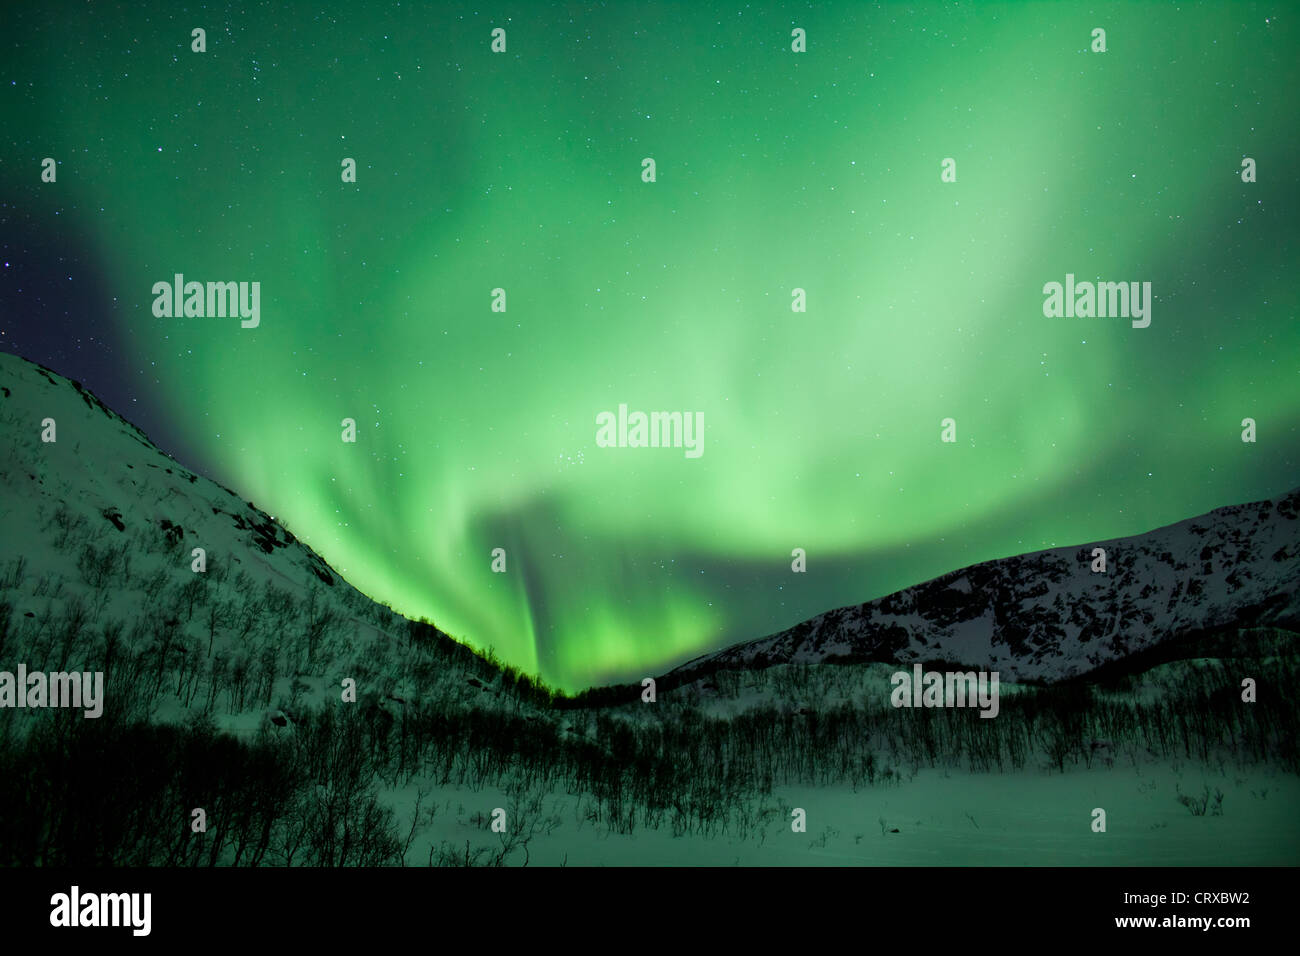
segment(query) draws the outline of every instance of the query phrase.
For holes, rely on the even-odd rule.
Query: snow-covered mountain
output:
[[[79,384],[15,355],[0,353],[0,440],[6,445],[0,467],[0,585],[13,614],[39,620],[66,612],[79,587],[97,602],[89,619],[176,616],[183,600],[187,638],[225,651],[235,662],[268,645],[277,647],[276,696],[289,696],[288,675],[315,676],[318,693],[341,673],[369,676],[379,698],[428,694],[430,687],[415,688],[390,654],[407,641],[408,621],[353,589],[325,561],[278,522],[230,490],[183,467]],[[968,567],[864,604],[832,610],[778,634],[697,658],[672,671],[674,684],[712,670],[848,658],[902,663],[944,660],[998,671],[1007,679],[1064,679],[1173,639],[1235,626],[1300,627],[1300,494],[1300,488],[1276,499],[1228,507],[1138,536],[1005,558]],[[453,699],[474,700],[496,671],[463,646],[428,628],[469,671],[450,678]],[[211,588],[186,597],[196,547],[206,550]],[[1093,572],[1095,547],[1106,551],[1106,572]],[[57,441],[41,441],[44,420],[53,419]],[[259,621],[238,620],[251,603]]]
[[[333,589],[341,581],[323,560],[273,519],[225,487],[187,470],[159,448],[137,427],[113,411],[79,383],[15,355],[0,353],[0,405],[9,442],[7,469],[3,477],[4,499],[0,512],[4,553],[20,553],[44,537],[33,524],[42,505],[64,505],[73,521],[78,514],[87,518],[90,537],[110,525],[123,535],[146,528],[178,546],[203,547],[216,563],[226,558],[282,585],[304,590],[314,582]],[[54,442],[42,441],[45,419],[53,420]]]
[[[80,384],[15,355],[0,353],[0,647],[8,657],[25,646],[29,655],[47,648],[52,631],[90,667],[105,654],[104,636],[119,628],[135,652],[161,655],[163,666],[196,676],[192,695],[180,679],[180,698],[202,700],[208,683],[230,697],[223,723],[228,730],[249,730],[278,702],[306,705],[337,695],[341,678],[355,678],[359,696],[391,708],[393,700],[436,696],[445,701],[480,702],[499,670],[431,626],[414,624],[359,592],[279,521],[216,482],[187,470]],[[441,669],[417,668],[410,658],[413,633],[436,645]],[[177,716],[178,710],[164,700],[157,717]],[[196,573],[196,549],[203,549],[204,573]]]
[[[781,633],[697,658],[678,667],[672,675],[682,679],[724,668],[751,668],[786,662],[817,662],[839,657],[903,663],[946,661],[999,671],[1005,678],[1055,680],[1071,677],[1165,642],[1224,628],[1271,625],[1300,630],[1300,492],[1300,487],[1278,498],[1227,507],[1137,536],[1025,554],[973,565],[866,603],[828,611]],[[1093,571],[1096,548],[1105,550],[1106,572]]]

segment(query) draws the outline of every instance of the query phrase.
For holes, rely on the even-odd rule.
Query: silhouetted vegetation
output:
[[[291,738],[276,740],[265,734],[250,744],[216,732],[211,722],[200,718],[184,726],[118,721],[106,709],[104,718],[89,721],[69,712],[46,713],[31,733],[0,752],[0,864],[14,866],[56,866],[375,865],[401,862],[393,814],[376,802],[374,769],[360,743],[359,721],[345,711],[314,714]],[[204,809],[207,832],[192,832],[193,809]]]

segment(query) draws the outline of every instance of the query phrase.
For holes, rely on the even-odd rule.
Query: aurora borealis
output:
[[[996,5],[617,3],[608,5],[358,5],[242,11],[174,7],[6,9],[3,22],[0,345],[80,379],[172,453],[274,514],[365,593],[565,688],[640,678],[727,643],[765,636],[833,607],[864,601],[979,560],[1144,531],[1224,505],[1272,496],[1300,482],[1300,337],[1296,234],[1299,31],[1290,5],[1030,4]],[[1044,284],[1065,278],[1151,282],[1153,321],[1043,316]],[[199,281],[260,282],[260,322],[154,315],[152,287],[180,272]],[[597,416],[620,408],[701,414],[704,451],[597,446]],[[57,182],[40,181],[42,158],[57,159]],[[190,52],[192,28],[206,29],[207,52]],[[807,30],[807,53],[791,52],[793,28]],[[1258,442],[1241,442],[1243,418],[1258,422]],[[1093,28],[1106,29],[1107,52],[1090,51]],[[791,572],[794,548],[807,551],[807,573]],[[1242,158],[1258,163],[1258,181],[1242,182]],[[343,419],[356,419],[356,443],[340,441]],[[939,440],[943,419],[956,420],[956,443]],[[506,53],[490,50],[495,27],[507,31]],[[356,159],[356,183],[341,180],[343,159]],[[956,182],[940,181],[943,159],[955,159]],[[791,311],[793,289],[806,290],[806,312]],[[656,181],[642,181],[643,158],[655,159]]]

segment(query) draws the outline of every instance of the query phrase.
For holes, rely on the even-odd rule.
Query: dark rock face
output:
[[[723,668],[747,668],[787,662],[816,662],[836,658],[909,664],[940,659],[1001,672],[1006,679],[1062,680],[1169,640],[1227,627],[1277,626],[1300,630],[1300,488],[1275,499],[1222,508],[1199,517],[1133,537],[1016,556],[971,566],[864,604],[832,610],[766,639],[735,646],[687,663],[673,672],[683,678]],[[1105,549],[1107,572],[1092,572],[1094,547]]]

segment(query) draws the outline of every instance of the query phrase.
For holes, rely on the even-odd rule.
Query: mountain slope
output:
[[[278,700],[298,706],[338,698],[342,678],[356,679],[359,697],[393,707],[389,697],[439,696],[443,701],[487,702],[481,691],[499,678],[499,670],[431,626],[416,625],[350,587],[322,558],[270,516],[221,485],[187,470],[81,385],[17,356],[0,353],[0,649],[7,657],[25,647],[30,669],[42,664],[32,656],[48,654],[47,663],[96,669],[104,657],[107,635],[122,633],[127,649],[159,659],[159,672],[178,673],[171,692],[161,693],[154,717],[180,716],[177,701],[202,701],[210,695],[225,703],[227,728],[250,730]],[[42,441],[48,419],[53,421],[55,441]],[[204,572],[195,570],[196,549],[203,549]],[[413,635],[423,642],[423,658],[410,647]]]
[[[944,660],[1001,672],[1006,678],[1056,680],[1075,676],[1167,641],[1222,628],[1268,625],[1300,628],[1300,488],[1274,499],[1226,507],[1142,535],[1021,555],[970,566],[867,603],[828,611],[781,633],[688,661],[671,673],[678,680],[725,668],[750,668],[785,662],[817,662],[839,657],[905,663]],[[1107,571],[1092,572],[1094,547],[1105,549]]]
[[[262,574],[303,590],[315,580],[332,589],[339,579],[323,560],[270,517],[223,486],[192,473],[156,447],[141,430],[104,405],[78,382],[66,380],[52,371],[12,355],[0,354],[0,389],[11,446],[4,482],[5,497],[0,522],[6,530],[6,550],[37,538],[21,534],[43,504],[62,504],[89,518],[93,527],[104,521],[123,533],[149,525],[175,543],[198,547],[252,566]],[[40,436],[44,417],[55,420],[55,442],[42,442]]]

